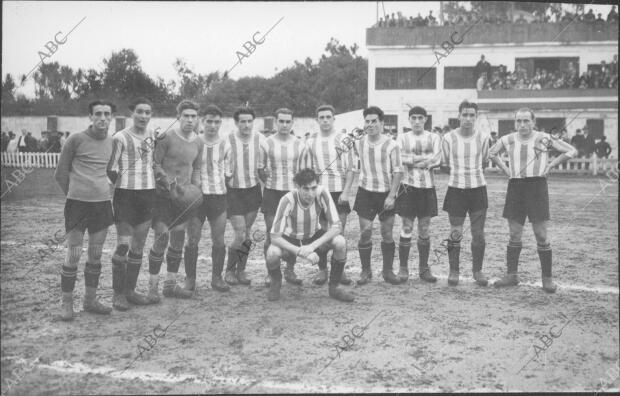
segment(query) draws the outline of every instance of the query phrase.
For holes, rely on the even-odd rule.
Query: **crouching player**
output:
[[[578,151],[567,143],[555,138],[550,139],[547,134],[534,130],[535,118],[533,111],[527,108],[522,108],[515,113],[515,132],[504,136],[490,149],[490,157],[506,174],[509,178],[503,215],[508,221],[510,239],[507,248],[507,274],[493,285],[497,287],[515,286],[519,282],[517,273],[519,256],[522,246],[522,235],[525,218],[529,218],[537,241],[538,251],[542,269],[542,284],[545,291],[552,294],[557,290],[552,278],[552,253],[547,231],[549,217],[549,202],[546,175],[550,169],[576,155]],[[547,151],[552,148],[562,153],[549,163]],[[498,155],[507,151],[509,159],[509,168],[505,165]]]
[[[333,249],[329,283],[329,296],[340,301],[350,302],[354,300],[353,296],[338,287],[346,261],[346,239],[340,234],[341,227],[337,209],[328,191],[318,184],[318,177],[312,169],[303,169],[295,175],[294,180],[296,188],[283,196],[280,201],[271,231],[271,244],[267,251],[267,265],[271,281],[268,299],[272,301],[279,299],[282,280],[282,274],[280,269],[281,259],[287,260],[293,257],[300,257],[317,265],[319,258],[319,254]],[[321,216],[322,212],[327,220],[327,229],[321,229]]]
[[[114,105],[106,101],[94,101],[89,104],[90,119],[93,123],[85,131],[71,135],[63,147],[55,174],[55,179],[67,197],[64,211],[67,246],[67,254],[61,273],[62,305],[61,319],[66,321],[74,319],[73,302],[73,294],[78,266],[82,251],[84,233],[88,229],[88,257],[84,270],[85,295],[83,306],[85,311],[100,314],[110,314],[113,309],[100,303],[95,297],[101,271],[101,262],[102,248],[106,238],[108,228],[113,222],[113,215],[110,190],[107,174],[107,165],[112,154],[113,142],[107,133],[114,109]]]

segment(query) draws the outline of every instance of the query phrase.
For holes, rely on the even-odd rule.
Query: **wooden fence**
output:
[[[554,168],[551,173],[582,174],[593,174],[591,175],[603,174],[610,170],[614,169],[618,171],[618,159],[601,159],[594,156],[591,158],[578,158],[572,159]],[[1,157],[1,167],[28,168],[32,167],[37,168],[57,168],[60,153],[10,153],[2,152]],[[488,169],[492,170],[500,171],[491,160]],[[508,166],[508,157],[504,157],[504,161]]]

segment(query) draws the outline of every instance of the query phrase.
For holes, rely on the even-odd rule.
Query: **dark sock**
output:
[[[71,292],[74,290],[76,279],[77,271],[77,267],[69,267],[63,265],[61,272],[61,288],[62,292]]]
[[[87,262],[84,269],[85,287],[92,287],[97,288],[101,271],[101,267],[102,267],[101,263],[96,264],[92,264]]]
[[[166,252],[167,272],[178,273],[178,272],[182,258],[182,250],[177,250],[169,246]]]
[[[149,263],[149,272],[151,275],[155,275],[159,274],[161,266],[163,261],[164,253],[157,253],[155,252],[151,249],[149,253],[148,259]]]
[[[332,255],[331,264],[329,282],[329,286],[337,286],[341,279],[346,261],[347,260],[337,260]]]
[[[400,267],[405,268],[409,267],[408,266],[408,261],[411,244],[411,237],[406,238],[401,236],[399,242],[399,255]]]
[[[538,244],[538,254],[540,259],[542,271],[542,276],[547,277],[552,277],[552,252],[550,244],[542,245]]]
[[[482,270],[485,248],[485,240],[481,244],[477,245],[472,243],[471,246],[472,258],[472,262],[473,272],[477,272]]]
[[[322,252],[318,253],[319,259],[318,266],[320,270],[326,270],[327,268],[327,257],[328,253],[326,250],[325,252],[321,251]]]
[[[518,263],[520,254],[522,247],[522,242],[515,243],[517,242],[510,242],[507,246],[507,270],[509,274],[518,273]]]
[[[372,242],[367,245],[362,245],[358,242],[358,249],[361,263],[362,267],[362,270],[371,271],[371,262]]]
[[[113,260],[112,271],[113,276],[112,281],[113,290],[117,293],[123,293],[125,289],[126,275],[127,270],[126,263],[123,261]]]
[[[128,255],[125,285],[125,291],[134,291],[136,287],[139,274],[142,262],[143,257],[141,253],[136,253],[132,251],[129,251]]]
[[[252,241],[248,239],[244,241],[241,251],[238,251],[239,256],[238,259],[238,263],[237,270],[239,271],[243,271],[245,270],[250,250],[253,245]]]
[[[237,259],[237,253],[235,249],[231,245],[228,249],[228,256],[227,271],[233,271],[236,269]]]
[[[212,278],[213,275],[221,277],[224,264],[225,257],[226,251],[226,246],[220,247],[213,247],[211,256],[212,258]]]
[[[460,241],[449,240],[447,245],[449,262],[449,266],[451,271],[459,272],[460,248]]]
[[[192,279],[196,279],[196,272],[198,253],[198,245],[186,245],[184,252],[184,262],[186,277]]]
[[[282,274],[280,268],[276,268],[278,269],[272,269],[268,270],[268,272],[272,280],[277,281],[281,281],[282,278]]]
[[[393,271],[393,263],[395,251],[395,243],[391,242],[387,243],[382,241],[381,244],[381,249],[383,261],[383,271]]]
[[[419,259],[419,268],[428,268],[428,261],[430,250],[430,237],[425,239],[420,237],[418,237],[417,245],[418,249]]]

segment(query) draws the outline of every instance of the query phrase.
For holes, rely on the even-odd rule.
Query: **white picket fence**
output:
[[[47,153],[43,152],[27,153],[13,153],[1,152],[1,167],[28,168],[32,167],[35,168],[57,168],[60,153]]]
[[[594,156],[590,159],[584,158],[578,158],[572,159],[554,168],[552,173],[585,174],[603,174],[612,169],[617,173],[618,169],[618,159],[601,159]],[[1,166],[19,168],[23,167],[46,168],[57,168],[60,153],[11,153],[1,152]],[[500,171],[491,160],[488,169]],[[504,157],[504,161],[508,166],[508,157]]]

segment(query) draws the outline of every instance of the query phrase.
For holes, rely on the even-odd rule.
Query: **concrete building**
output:
[[[481,23],[468,26],[409,27],[369,28],[366,33],[366,43],[368,50],[368,104],[381,106],[387,115],[386,122],[401,131],[409,125],[407,114],[410,106],[420,105],[426,108],[431,117],[427,126],[458,126],[458,104],[465,99],[477,102],[481,110],[477,127],[489,131],[497,131],[502,135],[514,129],[513,117],[515,109],[525,106],[533,108],[537,115],[539,129],[566,128],[569,137],[586,124],[595,136],[605,135],[613,149],[612,156],[618,156],[618,91],[613,89],[480,90],[476,89],[475,66],[483,54],[493,69],[504,64],[508,71],[515,71],[517,64],[525,70],[531,79],[536,69],[544,68],[548,71],[561,71],[575,66],[579,75],[588,70],[600,69],[601,60],[610,64],[618,51],[618,23],[590,24],[575,21],[571,23],[543,23],[494,25]]]

